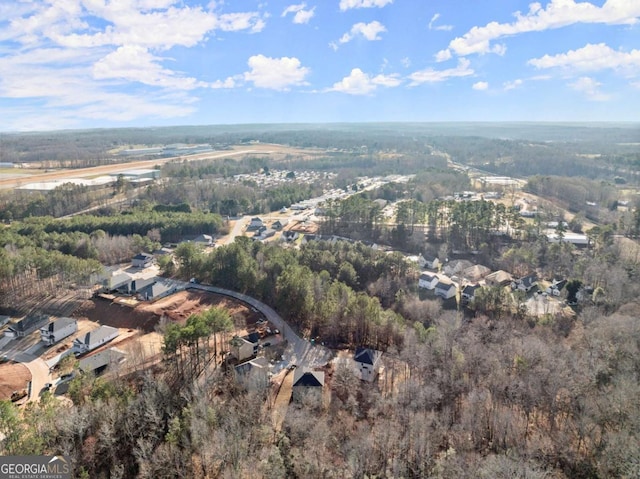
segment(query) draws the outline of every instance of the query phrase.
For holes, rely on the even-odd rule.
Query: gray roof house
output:
[[[77,321],[75,318],[65,317],[60,317],[60,318],[50,323],[44,327],[40,328],[41,341],[50,346],[77,332]]]
[[[119,334],[119,329],[112,327],[103,325],[75,339],[73,345],[77,353],[80,354],[88,352],[93,350],[117,337]]]
[[[38,315],[33,315],[27,316],[13,325],[9,326],[7,331],[4,333],[9,337],[23,337],[45,325],[45,323],[49,320],[49,316],[36,314]]]

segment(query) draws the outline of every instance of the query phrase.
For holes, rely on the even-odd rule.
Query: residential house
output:
[[[137,278],[133,279],[129,285],[129,290],[126,292],[133,293],[138,293],[142,290],[154,284],[158,280],[155,276],[148,278]]]
[[[149,301],[156,300],[174,293],[177,289],[176,285],[170,281],[160,280],[147,285],[137,290],[137,294],[142,300]]]
[[[439,267],[441,263],[437,257],[432,255],[423,255],[423,257],[425,261],[425,266],[426,268],[435,270]]]
[[[87,374],[91,373],[97,376],[102,373],[107,369],[110,369],[122,363],[126,360],[126,353],[118,348],[112,347],[87,357],[85,357],[79,360],[78,366],[80,370]]]
[[[234,336],[229,342],[231,349],[231,354],[240,362],[244,361],[249,358],[253,357],[257,354],[260,336],[258,333],[254,332],[242,337],[238,336]]]
[[[474,266],[472,262],[468,260],[464,259],[458,259],[447,262],[447,264],[442,267],[442,272],[446,275],[450,277],[463,275],[464,271]]]
[[[67,317],[62,317],[40,329],[41,341],[42,342],[49,346],[56,344],[63,339],[76,333],[78,328],[76,319]]]
[[[489,274],[485,277],[485,284],[488,286],[505,286],[509,284],[513,281],[511,274],[502,270],[497,271]]]
[[[462,290],[461,294],[461,298],[463,302],[471,302],[475,297],[476,289],[477,291],[480,287],[480,286],[476,284],[467,284]]]
[[[418,287],[430,290],[436,289],[435,288],[438,283],[439,279],[437,275],[426,272],[423,272],[419,278]]]
[[[119,334],[118,329],[110,326],[101,326],[74,340],[73,345],[77,354],[82,354],[91,351],[108,342],[116,338]]]
[[[15,323],[9,326],[5,334],[8,337],[15,338],[24,337],[43,326],[49,319],[49,317],[45,315],[30,315]]]
[[[423,270],[426,266],[426,262],[425,258],[421,255],[409,255],[411,256],[406,256],[406,260],[416,264]]]
[[[435,295],[440,297],[446,300],[455,297],[456,293],[456,286],[452,283],[440,281],[435,285]]]
[[[272,229],[277,230],[281,230],[286,226],[288,225],[289,221],[288,219],[278,219],[280,220],[276,220],[272,225]]]
[[[254,230],[264,226],[262,219],[258,217],[253,217],[255,218],[252,218],[248,226],[248,229]]]
[[[292,231],[284,231],[280,237],[282,241],[291,242],[292,242],[298,239],[300,235],[299,234],[298,232]]]
[[[210,235],[204,234],[200,234],[200,235],[195,238],[194,238],[193,242],[199,245],[205,246],[209,246],[213,245],[214,241],[212,236]]]
[[[546,288],[545,292],[554,296],[560,296],[562,290],[566,285],[568,280],[564,279],[554,279],[551,285],[547,288]]]
[[[310,368],[304,367],[300,367],[295,370],[294,374],[292,392],[292,399],[297,402],[302,402],[305,398],[310,397],[314,399],[321,400],[324,383],[324,372],[311,370]]]
[[[265,240],[266,239],[274,236],[276,232],[275,230],[270,228],[266,228],[258,235],[253,239],[261,240]]]
[[[481,280],[489,274],[491,273],[490,268],[482,265],[474,265],[468,268],[467,268],[462,271],[462,276],[469,281],[473,282],[477,282]]]
[[[258,357],[237,365],[234,369],[236,380],[249,391],[260,391],[266,389],[269,384],[269,361],[264,357]]]
[[[537,285],[537,279],[536,275],[529,275],[512,282],[511,285],[512,289],[521,291],[525,292],[529,292],[533,287]]]
[[[132,263],[132,267],[137,268],[147,268],[153,264],[153,255],[145,253],[140,253],[133,257],[131,263]]]
[[[359,348],[355,350],[354,359],[356,373],[360,379],[371,382],[376,378],[380,371],[381,367],[381,362],[382,352],[373,349],[365,348]]]
[[[114,272],[107,278],[103,281],[103,285],[104,289],[108,291],[123,290],[130,291],[130,285],[133,279],[133,276],[125,272]]]

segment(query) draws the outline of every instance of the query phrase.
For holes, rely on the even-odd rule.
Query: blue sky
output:
[[[266,0],[2,0],[0,10],[0,131],[186,124],[399,121],[638,121],[640,109],[640,0],[554,0],[531,3],[514,0]]]

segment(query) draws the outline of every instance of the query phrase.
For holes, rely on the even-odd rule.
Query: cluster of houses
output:
[[[156,270],[149,268],[155,264],[153,255],[145,253],[139,253],[131,259],[131,267],[125,270],[119,269],[107,272],[107,277],[102,280],[102,291],[108,293],[116,293],[126,295],[135,295],[142,300],[149,301],[156,300],[169,295],[177,291],[177,287],[174,282],[158,276]]]
[[[257,351],[257,337],[253,338],[255,341],[248,337],[240,338],[236,337],[232,341],[232,353],[244,357],[244,361],[235,367],[236,378],[244,387],[254,390],[267,387],[269,383],[269,362],[263,357],[256,357]],[[293,402],[302,402],[304,398],[314,397],[320,399],[323,393],[325,385],[325,371],[304,366],[295,369],[293,378],[292,393]],[[352,371],[357,378],[363,381],[372,382],[376,380],[383,369],[382,362],[382,352],[368,348],[357,348],[350,362]]]
[[[437,258],[423,256],[410,258],[424,268],[428,268],[419,275],[418,288],[430,291],[436,296],[446,300],[458,298],[461,304],[465,305],[474,300],[477,291],[483,287],[509,287],[514,291],[520,291],[524,293],[529,293],[535,290],[544,297],[552,296],[559,297],[567,283],[567,279],[555,279],[545,288],[539,284],[537,274],[531,274],[516,278],[506,271],[500,270],[492,272],[489,268],[479,264],[472,265],[466,260],[455,261],[442,265]]]
[[[519,278],[513,278],[511,274],[502,270],[492,272],[488,267],[476,264],[471,264],[467,261],[453,261],[444,265],[436,257],[420,256],[413,259],[423,268],[427,268],[419,275],[418,287],[432,292],[436,296],[446,300],[454,298],[459,294],[461,302],[465,304],[473,300],[478,289],[484,286],[493,286],[504,287],[510,285],[512,289],[529,293],[538,283],[536,275],[529,275]],[[553,283],[553,295],[558,296],[566,281]]]
[[[256,240],[262,241],[274,236],[277,231],[281,231],[289,224],[289,220],[285,218],[274,221],[270,227],[259,217],[253,217],[247,227],[247,231],[253,231],[254,233],[253,239]]]

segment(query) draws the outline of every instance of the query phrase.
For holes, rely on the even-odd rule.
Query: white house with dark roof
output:
[[[480,287],[479,285],[475,284],[468,284],[462,289],[461,294],[461,299],[466,302],[468,302],[472,301],[475,297],[476,292]]]
[[[260,336],[258,333],[254,332],[242,337],[234,336],[229,342],[231,349],[231,354],[240,362],[255,356],[257,354]]]
[[[383,352],[368,348],[358,348],[355,352],[353,360],[354,360],[356,373],[360,379],[371,382],[375,380],[381,369],[381,361],[382,353]]]
[[[52,322],[47,325],[46,327],[40,328],[41,340],[46,345],[50,346],[75,333],[76,333],[78,328],[76,319],[67,317],[62,317]]]
[[[423,257],[425,261],[425,267],[431,269],[437,269],[441,263],[440,263],[439,259],[435,256],[429,255],[423,255]]]
[[[324,386],[324,372],[320,371],[315,371],[306,367],[300,367],[295,370],[292,389],[292,399],[297,402],[302,402],[305,396],[312,396],[316,399],[320,400],[321,399]]]
[[[427,272],[423,272],[419,278],[418,287],[421,288],[430,290],[434,290],[439,281],[439,279],[437,275]]]
[[[536,275],[529,275],[519,279],[515,281],[511,284],[512,289],[527,292],[529,292],[533,287],[537,285],[537,279]]]
[[[146,268],[152,265],[154,257],[150,254],[144,253],[140,253],[133,257],[131,262],[133,267],[138,268]]]
[[[113,327],[103,325],[98,328],[86,333],[86,334],[74,340],[73,345],[78,354],[89,352],[114,339],[119,335],[118,329]]]
[[[449,299],[455,297],[457,288],[453,283],[439,281],[436,285],[434,292],[436,296],[438,296],[444,299]]]

